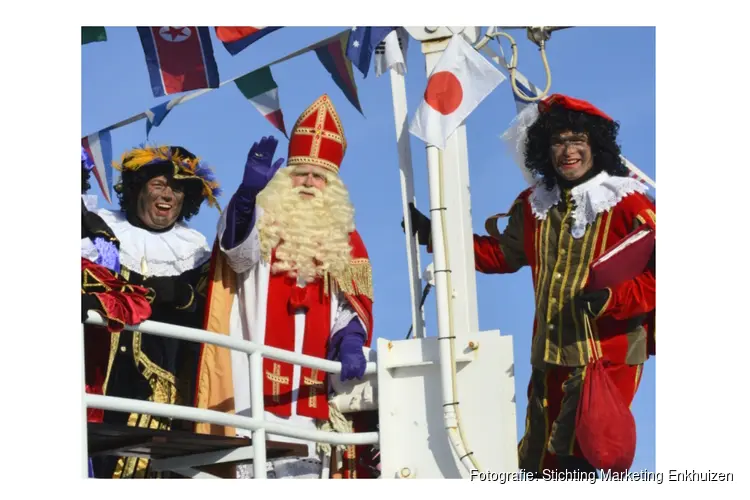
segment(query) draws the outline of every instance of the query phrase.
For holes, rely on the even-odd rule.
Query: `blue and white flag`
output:
[[[146,129],[146,136],[148,139],[152,127],[158,127],[162,122],[171,109],[170,103],[173,101],[169,101],[158,105],[152,108],[145,112],[147,118]]]
[[[387,35],[396,29],[396,27],[353,27],[349,35],[346,50],[346,57],[357,67],[365,78],[368,72],[373,53],[378,44],[385,39]]]
[[[399,27],[395,30],[390,32],[377,46],[375,50],[375,65],[376,77],[380,77],[384,72],[385,74],[391,67],[399,74],[403,76],[406,72],[406,56],[408,49],[408,41],[409,35],[403,27]]]

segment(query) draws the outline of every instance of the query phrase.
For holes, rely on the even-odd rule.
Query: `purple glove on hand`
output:
[[[345,335],[341,340],[339,347],[339,359],[342,365],[341,380],[344,381],[356,378],[361,380],[364,375],[367,361],[363,353],[364,339],[363,335],[359,332],[353,332]]]
[[[263,190],[284,162],[283,158],[278,159],[275,163],[271,164],[278,142],[273,136],[261,138],[260,143],[255,142],[249,151],[243,177],[242,186],[252,191],[256,194]]]
[[[93,243],[98,252],[98,256],[95,263],[103,266],[115,272],[119,273],[121,272],[119,257],[119,250],[115,244],[100,237],[95,237]]]

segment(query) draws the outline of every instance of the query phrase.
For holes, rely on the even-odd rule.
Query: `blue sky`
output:
[[[354,68],[363,117],[346,99],[312,52],[272,67],[288,131],[301,111],[324,92],[330,95],[341,117],[349,146],[340,172],[355,204],[357,227],[368,247],[374,273],[376,338],[403,339],[410,325],[408,274],[402,229],[398,160],[388,75],[376,78],[372,67],[366,79]],[[620,139],[624,155],[655,181],[655,30],[651,28],[607,28],[583,27],[554,32],[546,50],[552,75],[552,92],[563,93],[590,101],[621,123]],[[275,135],[280,142],[276,157],[286,157],[287,142],[231,84],[175,108],[160,127],[152,129],[150,142],[183,145],[213,166],[225,192],[219,200],[223,208],[240,181],[248,148],[264,135]],[[82,46],[82,137],[167,100],[153,98],[141,45],[135,28],[107,28],[108,41]],[[490,94],[466,121],[468,142],[474,232],[482,233],[485,217],[506,210],[526,184],[498,137],[517,113],[508,79]],[[527,268],[513,275],[476,276],[480,330],[498,329],[514,338],[518,433],[522,436],[534,301],[530,273]],[[238,55],[232,57],[211,33],[221,81],[236,77],[342,30],[346,27],[316,28],[288,27],[267,36]],[[638,444],[633,470],[655,469],[655,358],[645,365],[642,383],[632,407],[637,422]],[[426,82],[424,60],[418,43],[411,39],[407,58],[407,95],[410,120],[422,97]],[[512,30],[518,44],[520,70],[539,87],[545,86],[543,65],[537,47],[527,40],[524,31]],[[427,207],[428,189],[424,144],[412,135],[411,146],[418,206]],[[112,132],[114,158],[145,140],[145,119]],[[205,205],[190,224],[212,241],[219,212]],[[428,335],[437,335],[433,292],[429,295],[425,312]],[[424,267],[430,260],[425,251],[420,258]],[[506,40],[502,46],[510,54]]]

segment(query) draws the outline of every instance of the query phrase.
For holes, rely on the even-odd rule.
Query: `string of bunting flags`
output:
[[[112,176],[112,154],[111,131],[146,118],[146,139],[154,127],[158,127],[175,107],[233,82],[242,94],[272,126],[288,137],[281,105],[278,86],[272,74],[271,67],[312,51],[347,99],[363,115],[353,71],[355,66],[366,79],[374,54],[376,77],[392,69],[403,76],[406,72],[406,57],[409,35],[403,27],[355,27],[345,30],[235,78],[222,82],[214,56],[210,31],[208,27],[138,27],[153,95],[159,97],[188,92],[82,138],[82,143],[95,162],[95,177],[105,198],[111,202]],[[429,78],[422,102],[409,127],[410,133],[442,149],[446,140],[487,95],[506,78],[460,35],[455,34]],[[216,36],[230,54],[234,56],[261,39],[284,27],[214,27]],[[501,137],[510,149],[527,181],[531,182],[519,154],[519,141],[536,104],[523,101],[513,92],[517,113],[514,123]],[[102,27],[82,27],[82,45],[107,41],[106,29]],[[516,69],[515,75],[517,88],[528,97],[536,97],[541,91]],[[655,188],[655,182],[624,157],[632,177]],[[491,58],[508,72],[508,60],[493,53]],[[483,52],[494,52],[485,45]]]
[[[188,92],[82,138],[82,145],[89,150],[96,166],[95,177],[107,201],[111,201],[112,177],[112,154],[111,131],[146,118],[146,139],[154,127],[158,127],[175,107],[228,84],[234,83],[243,96],[277,129],[288,138],[280,101],[279,90],[271,71],[272,66],[312,51],[349,102],[363,115],[353,71],[353,63],[366,78],[374,52],[377,77],[392,67],[403,75],[406,70],[405,60],[407,33],[402,27],[352,27],[235,78],[221,82],[214,54],[209,27],[137,27],[154,97],[159,97]],[[284,27],[214,27],[216,37],[231,55],[235,56],[257,41]],[[108,41],[105,27],[82,27],[82,45]]]

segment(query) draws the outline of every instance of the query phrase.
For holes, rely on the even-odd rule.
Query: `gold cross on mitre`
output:
[[[346,141],[341,121],[332,103],[326,94],[319,98],[300,115],[293,128],[290,138],[288,165],[310,164],[325,168],[337,174],[346,150]]]

